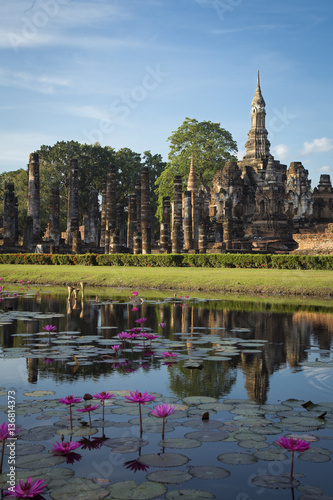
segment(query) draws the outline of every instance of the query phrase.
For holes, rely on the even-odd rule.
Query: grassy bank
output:
[[[9,265],[0,265],[0,277],[6,283],[17,283],[21,280],[25,281],[29,280],[32,284],[77,285],[82,281],[89,286],[98,287],[125,287],[143,289],[153,289],[179,291],[198,291],[214,293],[260,294],[264,290],[265,294],[280,295],[300,295],[324,297],[333,297],[333,273],[329,271],[309,270],[303,270],[220,268],[162,268],[111,266],[107,267],[69,266]]]

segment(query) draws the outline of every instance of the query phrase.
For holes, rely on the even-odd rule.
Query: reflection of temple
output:
[[[153,301],[129,301],[125,304],[117,301],[107,303],[61,298],[49,294],[35,297],[31,302],[30,309],[36,312],[52,312],[64,314],[46,322],[57,326],[57,332],[78,330],[82,335],[101,335],[107,339],[117,338],[117,334],[137,326],[136,319],[145,317],[148,321],[143,325],[153,332],[161,333],[158,323],[166,323],[163,333],[164,337],[183,342],[184,348],[190,360],[200,360],[200,348],[221,348],[218,342],[199,344],[195,342],[203,335],[213,335],[222,339],[230,339],[267,341],[264,346],[258,348],[259,352],[247,353],[248,347],[240,346],[240,353],[232,357],[230,361],[201,361],[202,369],[186,368],[181,361],[168,371],[170,389],[181,397],[189,395],[210,395],[217,398],[226,397],[231,391],[240,371],[245,377],[245,387],[249,399],[261,404],[266,401],[271,375],[276,371],[287,366],[294,368],[307,358],[306,347],[316,345],[325,350],[330,349],[332,344],[333,318],[331,314],[303,311],[288,313],[272,312],[273,304],[244,304],[233,302],[208,301],[200,306],[187,300],[154,303]],[[27,341],[37,353],[41,338],[36,334],[42,330],[42,323],[32,317],[30,321],[14,322],[10,325],[4,325],[0,331],[0,346],[5,347],[17,347],[26,341],[18,336],[12,337],[17,332],[28,333]],[[31,356],[26,361],[28,383],[34,383],[44,375],[60,381],[72,374],[72,369],[63,359],[47,368],[45,359]],[[93,376],[95,380],[107,373],[108,365],[96,363],[81,367],[75,376],[80,377]],[[135,351],[131,359],[136,367],[145,359],[140,349]],[[158,367],[160,362],[153,358],[148,368]],[[18,299],[11,303],[19,310],[20,303]],[[105,354],[111,354],[109,345],[105,345]],[[264,311],[259,311],[255,308],[261,307]],[[89,344],[93,341],[90,336]]]

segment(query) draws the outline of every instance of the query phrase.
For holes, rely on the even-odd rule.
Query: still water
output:
[[[59,469],[59,475],[68,474],[68,479],[49,476],[44,464],[35,464],[33,478],[45,477],[49,486],[44,498],[227,498],[239,500],[258,498],[320,498],[305,495],[333,495],[333,489],[329,476],[333,443],[333,305],[327,302],[315,307],[260,301],[207,300],[196,296],[147,298],[143,292],[136,297],[127,292],[108,291],[102,299],[86,292],[85,298],[58,294],[43,290],[22,290],[3,298],[0,319],[0,358],[2,421],[6,420],[7,390],[15,391],[17,426],[21,428],[22,459],[18,453],[17,477],[25,478],[34,460],[33,450],[26,455],[25,442],[42,445],[46,456],[52,456],[52,446],[64,436],[73,440],[91,440],[79,449],[81,457],[72,463],[52,463],[53,470]],[[109,390],[116,397],[106,403],[104,422],[99,409],[92,413],[92,434],[68,433],[68,408],[58,403],[58,399],[71,395],[80,397]],[[299,457],[295,465],[299,483],[283,487],[252,484],[253,477],[287,477],[290,467],[290,453],[275,459],[276,438],[294,433],[309,440],[314,455],[302,461]],[[155,403],[175,403],[177,411],[167,419],[166,440],[161,441],[159,420],[148,414],[154,403],[144,406],[143,442],[137,442],[139,434],[137,405],[126,402],[123,396],[137,390],[155,394]],[[95,485],[86,497],[80,496],[74,479],[85,478]],[[153,462],[170,453],[188,459],[179,465]],[[122,341],[118,336],[121,332],[133,332],[134,327],[148,335]],[[125,451],[112,448],[112,439],[135,440]],[[75,415],[75,425],[86,430],[89,426],[88,419],[81,413]],[[124,464],[143,456],[150,455],[139,469]],[[234,463],[226,453],[250,459],[248,463]],[[90,443],[95,437],[109,438],[98,448]],[[124,481],[136,481],[120,485],[121,493],[110,487]],[[51,324],[56,330],[49,335],[42,328]],[[202,414],[209,412],[209,421],[202,421]],[[68,486],[74,489],[72,493],[60,489]],[[189,449],[192,436],[198,442]],[[152,483],[162,490],[150,491]],[[80,481],[83,491],[90,489]],[[51,391],[40,395],[33,391]],[[265,456],[265,449],[274,451]]]

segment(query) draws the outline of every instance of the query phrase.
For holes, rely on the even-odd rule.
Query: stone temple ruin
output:
[[[83,253],[87,252],[106,253],[130,252],[135,254],[166,253],[212,253],[228,251],[237,252],[291,252],[298,248],[321,253],[333,253],[333,190],[329,175],[321,175],[319,185],[312,192],[308,172],[300,162],[292,162],[288,168],[272,156],[265,123],[266,112],[258,75],[257,85],[251,108],[251,126],[246,144],[246,155],[238,162],[228,161],[223,170],[217,172],[210,187],[198,186],[195,170],[195,159],[191,159],[190,173],[187,180],[176,174],[174,181],[173,203],[169,196],[163,198],[163,210],[159,240],[155,243],[155,229],[149,194],[149,171],[145,166],[135,184],[135,192],[128,195],[128,207],[116,203],[116,191],[115,168],[110,166],[102,193],[92,190],[85,214],[79,214],[79,162],[73,158],[70,165],[67,219],[67,231],[60,234],[59,213],[59,188],[51,189],[49,223],[41,239],[40,213],[39,160],[36,152],[29,156],[28,201],[27,215],[23,232],[23,238],[19,243],[17,199],[14,194],[14,183],[5,183],[4,211],[1,252],[28,252],[42,246],[43,250],[52,253]],[[319,242],[329,241],[324,249],[317,247]]]

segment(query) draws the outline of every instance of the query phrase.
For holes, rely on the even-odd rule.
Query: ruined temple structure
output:
[[[134,192],[128,194],[128,206],[120,205],[117,201],[115,166],[110,165],[101,194],[92,188],[84,213],[79,213],[79,188],[80,168],[77,159],[71,159],[68,183],[67,229],[60,234],[60,201],[59,188],[53,187],[50,191],[50,209],[48,226],[42,237],[44,228],[40,228],[40,206],[39,161],[37,152],[30,154],[28,169],[28,207],[24,225],[19,233],[17,203],[13,183],[6,183],[4,198],[4,213],[1,251],[33,251],[36,246],[42,244],[46,251],[62,253],[83,253],[87,252],[106,253],[127,252],[137,254],[163,253],[272,252],[292,252],[300,245],[306,252],[315,241],[315,252],[333,253],[333,189],[329,175],[321,175],[319,185],[312,191],[308,172],[299,161],[292,162],[289,167],[281,163],[271,155],[266,124],[266,104],[262,94],[258,72],[257,84],[251,107],[251,125],[245,147],[247,152],[241,161],[227,161],[224,168],[216,173],[210,187],[199,186],[195,168],[195,157],[190,158],[190,171],[187,179],[175,175],[173,193],[163,198],[162,217],[160,228],[159,241],[155,244],[154,218],[151,207],[149,171],[147,167],[142,168],[140,178],[136,179]],[[320,251],[320,241],[326,243]]]

